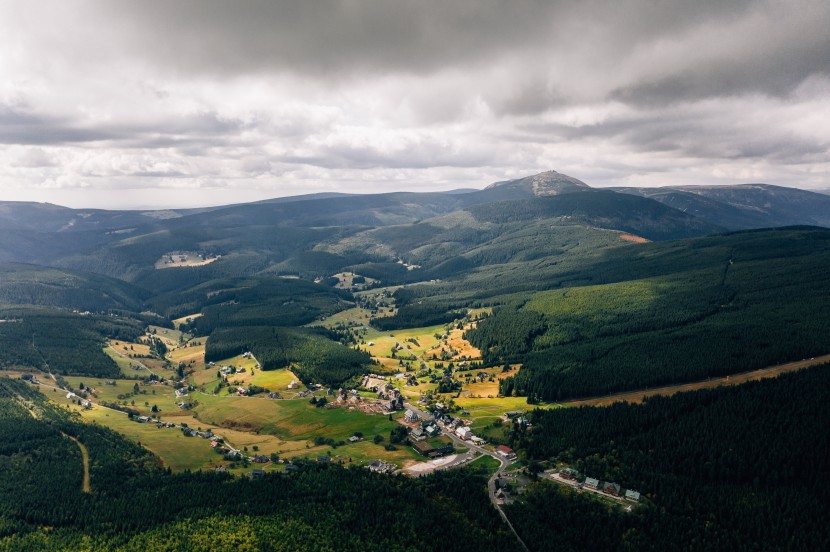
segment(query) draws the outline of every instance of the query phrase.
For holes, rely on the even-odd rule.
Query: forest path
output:
[[[89,453],[87,447],[76,438],[61,432],[62,435],[77,444],[81,452],[82,456],[83,470],[84,472],[82,484],[82,492],[87,493],[91,493],[90,476],[90,468]]]
[[[830,362],[830,355],[816,357],[727,376],[719,377],[696,382],[622,392],[604,396],[563,402],[562,406],[607,406],[619,402],[626,402],[634,404],[640,404],[644,397],[659,396],[669,396],[681,392],[714,388],[729,385],[737,385],[757,380],[778,376],[784,373],[795,371]]]

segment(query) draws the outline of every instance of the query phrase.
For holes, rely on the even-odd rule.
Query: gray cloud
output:
[[[824,0],[618,0],[460,0],[168,1],[120,2],[89,0],[28,3],[21,0],[0,4],[0,53],[0,104],[0,189],[53,189],[228,188],[228,198],[244,189],[264,197],[310,186],[360,186],[371,181],[370,189],[405,188],[430,181],[432,187],[465,187],[550,168],[578,171],[575,176],[607,185],[648,171],[687,181],[683,171],[726,181],[761,180],[783,183],[826,181],[830,163],[830,51],[830,4]]]

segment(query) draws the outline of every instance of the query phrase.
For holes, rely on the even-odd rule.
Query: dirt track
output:
[[[716,378],[704,381],[619,393],[603,397],[598,397],[562,403],[566,406],[606,406],[618,402],[641,403],[644,397],[657,396],[669,396],[679,392],[713,388],[728,385],[737,385],[751,381],[778,376],[783,373],[795,371],[817,365],[830,362],[830,355],[812,358],[734,375]]]

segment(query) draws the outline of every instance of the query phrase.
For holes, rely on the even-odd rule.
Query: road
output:
[[[491,502],[496,509],[502,519],[507,525],[523,548],[527,551],[530,550],[518,534],[502,508],[496,497],[496,481],[500,478],[504,471],[512,462],[494,452],[478,446],[468,441],[464,441],[451,431],[439,425],[442,430],[442,434],[447,436],[457,445],[468,448],[472,452],[492,457],[500,463],[499,467],[488,481],[488,492]],[[431,415],[409,403],[403,405],[417,414],[421,420],[434,420]],[[456,461],[443,465],[435,468],[437,469],[446,469],[460,465],[463,461]],[[468,452],[464,457],[470,457]]]

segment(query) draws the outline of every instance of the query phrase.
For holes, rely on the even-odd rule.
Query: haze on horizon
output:
[[[469,188],[554,169],[596,186],[643,186],[761,182],[812,189],[830,188],[830,6],[825,0],[649,1],[419,0],[289,1],[11,1],[0,3],[0,200],[44,201],[75,207],[133,208],[203,206],[327,191],[355,193]]]

